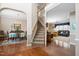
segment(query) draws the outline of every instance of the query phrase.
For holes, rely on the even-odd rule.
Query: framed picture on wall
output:
[[[21,29],[21,24],[14,24],[14,29],[19,30]]]

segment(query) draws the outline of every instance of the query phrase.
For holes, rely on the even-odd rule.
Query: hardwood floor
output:
[[[69,49],[62,48],[58,46],[53,43],[49,44],[47,47],[41,46],[42,47],[36,46],[30,47],[26,47],[26,42],[22,43],[20,43],[8,45],[4,46],[0,46],[0,56],[71,56],[75,55],[74,49],[71,48]]]
[[[54,43],[52,43],[47,46],[49,47],[44,48],[44,52],[45,51],[49,54],[47,55],[54,56],[75,56],[75,48],[72,44],[70,48],[63,48],[58,46]]]

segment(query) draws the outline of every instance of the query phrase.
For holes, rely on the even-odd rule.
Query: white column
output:
[[[76,26],[75,28],[76,24],[76,18],[75,11],[70,13],[70,18],[69,16],[70,20],[70,38],[71,36],[70,42],[71,44],[75,44],[75,38],[76,34],[75,36],[76,32]]]
[[[75,38],[76,42],[76,55],[79,56],[79,3],[76,3],[76,40]]]
[[[35,36],[34,32],[32,32],[34,28],[36,23],[37,23],[37,5],[32,3],[28,4],[27,17],[27,46],[32,46],[33,38]],[[36,30],[35,31],[36,33]]]
[[[31,39],[32,41],[32,4],[28,4],[27,17],[27,46],[31,46],[32,44]],[[27,7],[26,6],[26,8],[27,8]]]

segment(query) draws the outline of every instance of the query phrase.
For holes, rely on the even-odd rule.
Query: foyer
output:
[[[76,51],[76,46],[77,48],[77,52],[79,47],[75,45],[78,43],[76,43],[78,39],[75,38],[78,37],[76,30],[79,30],[77,29],[76,28],[77,24],[76,20],[77,22],[76,18],[75,14],[76,14],[75,6],[77,6],[77,5],[73,3],[69,4],[71,3],[64,4],[66,3],[57,3],[53,4],[49,3],[21,3],[19,4],[15,3],[17,4],[9,3],[11,4],[7,3],[1,3],[0,6],[0,12],[1,10],[0,15],[0,56],[75,56],[76,54],[75,49]],[[79,28],[78,26],[77,28]]]

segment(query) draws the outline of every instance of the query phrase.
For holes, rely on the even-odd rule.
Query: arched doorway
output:
[[[3,34],[0,34],[2,37],[0,39],[1,39],[0,42],[0,46],[3,48],[0,48],[1,51],[6,52],[12,52],[13,53],[19,51],[15,49],[19,49],[19,47],[22,43],[23,46],[23,43],[26,47],[27,37],[27,26],[26,21],[27,23],[26,14],[26,13],[22,11],[10,8],[3,8],[1,9],[0,10],[1,22],[0,26],[1,24],[1,27],[0,32]]]

